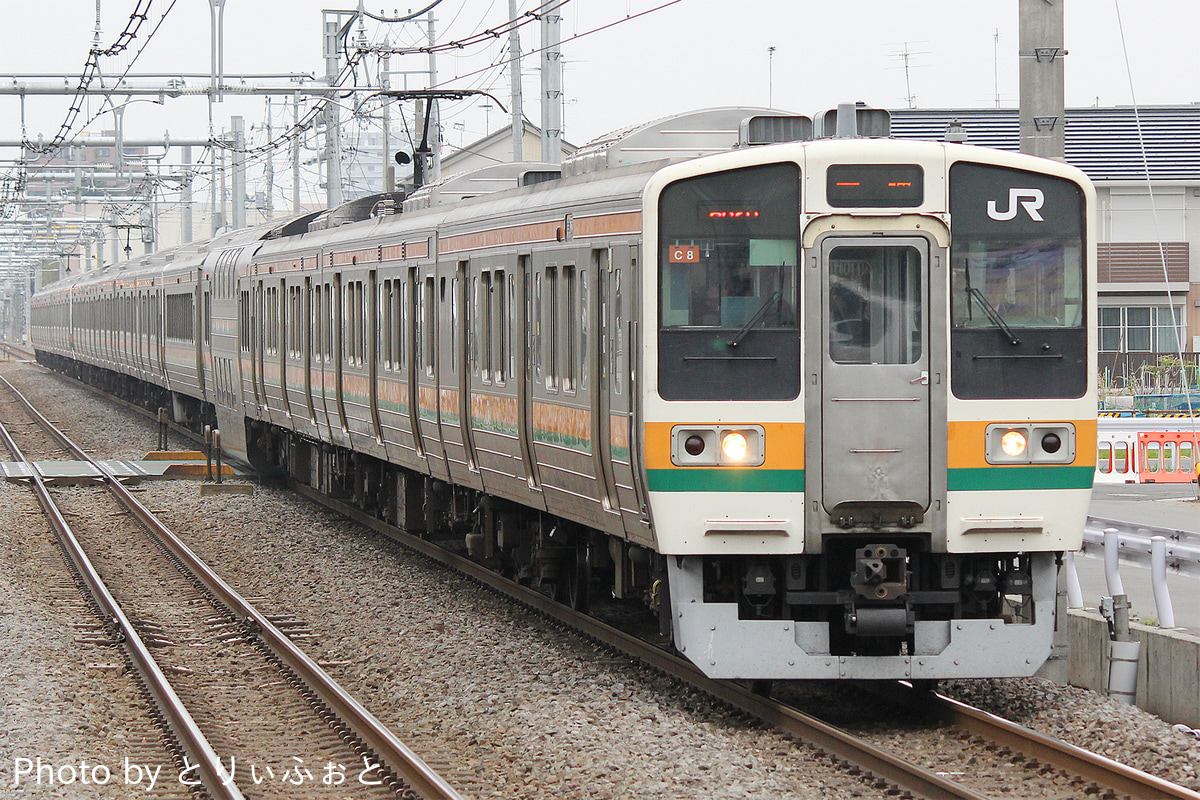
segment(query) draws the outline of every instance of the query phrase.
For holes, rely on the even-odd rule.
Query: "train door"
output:
[[[367,289],[369,293],[365,340],[366,357],[369,374],[369,408],[373,434],[378,444],[382,445],[384,441],[383,432],[379,411],[380,315],[380,287],[377,270],[370,270]]]
[[[210,282],[206,279],[202,268],[197,268],[194,304],[196,316],[193,323],[196,364],[199,394],[202,399],[207,399],[210,380],[208,373],[209,361],[206,357],[205,349],[210,346]]]
[[[592,383],[590,405],[593,410],[592,421],[592,440],[595,444],[595,461],[601,504],[606,512],[620,514],[620,504],[617,494],[613,461],[612,430],[611,360],[608,354],[612,345],[610,332],[614,323],[612,319],[612,300],[611,251],[606,248],[593,250],[591,264],[595,277],[596,290],[593,294],[592,308],[584,312],[592,315],[591,329],[595,332],[588,342],[592,351],[584,356],[595,365],[595,379]]]
[[[332,348],[334,368],[335,398],[339,422],[342,430],[347,433],[349,429],[344,400],[344,372],[346,364],[345,352],[347,315],[349,288],[345,283],[341,274],[333,274],[332,292],[330,300],[333,313]],[[344,286],[346,290],[345,297],[343,291]]]
[[[311,424],[316,425],[317,419],[313,399],[313,383],[312,378],[314,335],[318,328],[318,310],[314,301],[314,289],[311,276],[305,276],[303,284],[303,292],[301,299],[303,306],[301,314],[296,322],[298,326],[302,320],[307,322],[297,332],[301,337],[302,364],[304,393],[307,415]]]
[[[931,503],[930,448],[929,245],[925,239],[828,237],[822,243],[820,253],[821,322],[818,357],[809,363],[819,364],[820,444],[819,500],[827,520],[839,529],[860,525],[912,525],[922,520]]]
[[[165,292],[161,286],[154,294],[154,331],[157,338],[157,345],[156,350],[160,372],[164,385],[169,388],[165,327]]]
[[[418,268],[414,267],[408,269],[404,299],[406,306],[404,317],[406,325],[403,334],[406,340],[404,348],[408,358],[405,360],[408,415],[410,431],[418,458],[425,458],[425,449],[420,429],[419,380],[421,354],[420,349],[420,304],[421,280]]]
[[[531,490],[540,491],[539,475],[533,451],[533,424],[532,405],[534,373],[534,349],[535,333],[533,329],[534,313],[534,277],[531,271],[531,254],[518,255],[518,268],[515,276],[519,283],[518,291],[523,300],[516,309],[518,330],[522,331],[522,354],[516,366],[517,373],[514,377],[517,384],[518,434],[522,459],[527,467],[527,482]]]
[[[457,370],[457,378],[459,427],[464,457],[472,480],[479,470],[472,432],[472,376],[479,363],[479,349],[487,340],[484,336],[485,315],[479,313],[490,300],[486,288],[481,289],[481,284],[486,274],[472,273],[469,260],[458,261],[451,289],[451,324],[456,330],[447,338],[450,370]]]
[[[260,414],[266,403],[261,381],[262,343],[265,330],[263,324],[263,285],[261,280],[253,280],[251,287],[251,311],[249,316],[250,338],[250,364],[251,382],[253,389],[253,395]]]
[[[278,317],[278,326],[275,341],[275,353],[279,379],[278,385],[280,409],[286,418],[290,419],[292,415],[291,402],[289,397],[288,384],[289,371],[288,358],[290,353],[294,352],[291,326],[296,322],[292,315],[295,287],[289,287],[286,278],[281,277],[278,282],[276,301]]]

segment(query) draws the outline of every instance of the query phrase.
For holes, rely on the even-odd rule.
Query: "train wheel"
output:
[[[589,560],[589,549],[585,537],[581,537],[574,549],[574,563],[563,565],[556,588],[556,599],[575,610],[586,613],[590,608],[590,594],[591,572]]]

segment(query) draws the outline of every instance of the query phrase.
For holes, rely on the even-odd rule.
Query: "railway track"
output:
[[[1025,797],[1024,790],[1017,786],[1014,794],[988,795],[945,776],[936,768],[921,765],[800,710],[739,683],[709,680],[688,662],[655,645],[553,601],[544,594],[504,578],[435,543],[404,532],[349,505],[327,497],[306,486],[295,483],[294,488],[303,495],[452,568],[575,631],[668,674],[812,746],[874,786],[914,797],[981,800],[998,796]],[[961,731],[963,740],[972,740],[979,757],[1010,762],[1062,786],[1061,798],[1084,794],[1089,796],[1158,799],[1200,800],[1200,794],[1178,785],[1028,729],[940,695],[915,690],[903,684],[880,684],[869,689],[922,713],[932,713],[939,723]]]
[[[22,346],[7,342],[0,342],[0,351],[5,359],[14,360],[34,361],[36,357],[32,351]]]
[[[554,619],[637,660],[650,664],[817,748],[872,787],[909,796],[971,798],[1025,796],[1019,776],[1013,785],[1016,792],[987,793],[949,779],[955,770],[943,764],[914,765],[895,753],[898,749],[873,744],[738,684],[708,681],[687,663],[668,655],[664,650],[570,611],[537,592],[512,583],[427,540],[412,537],[345,504],[321,496],[306,487],[296,487],[303,494],[485,584]],[[1038,734],[982,712],[931,694],[906,692],[901,686],[873,688],[887,692],[889,702],[909,702],[954,732],[972,762],[1001,764],[1007,761],[1016,775],[1028,774],[1030,780],[1057,783],[1065,788],[1053,797],[1097,796],[1101,797],[1200,798],[1200,794]]]
[[[83,585],[109,636],[119,643],[169,730],[182,781],[192,782],[215,800],[237,800],[246,796],[241,787],[253,786],[255,797],[291,797],[306,782],[326,787],[351,782],[355,797],[418,797],[434,800],[454,800],[461,796],[296,645],[299,622],[261,611],[227,585],[100,463],[93,461],[59,430],[54,436],[80,460],[87,461],[102,474],[113,499],[111,509],[97,515],[94,490],[52,490],[36,475],[30,482],[78,581]],[[2,377],[0,383],[44,429],[55,429]],[[3,440],[18,461],[27,459],[7,428],[1,428]],[[154,650],[164,651],[171,662],[155,658]],[[229,682],[241,674],[241,687]],[[309,764],[301,755],[319,758]]]

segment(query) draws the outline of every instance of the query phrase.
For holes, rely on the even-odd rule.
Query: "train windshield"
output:
[[[799,215],[799,169],[793,164],[771,164],[688,179],[666,187],[660,201],[659,305],[660,392],[665,399],[791,399],[799,393],[797,282]]]
[[[1090,384],[1087,368],[1086,259],[1083,191],[1075,182],[1054,176],[962,161],[950,169],[951,251],[951,311],[952,391],[963,399],[1082,396]]]
[[[960,241],[953,260],[952,279],[956,289],[952,294],[953,325],[958,328],[992,327],[1001,322],[1014,328],[1081,327],[1084,319],[1082,241],[1078,239],[1068,242],[1048,238],[1039,240],[971,239]]]

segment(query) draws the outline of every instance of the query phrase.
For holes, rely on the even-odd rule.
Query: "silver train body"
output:
[[[424,188],[393,214],[356,215],[354,206],[268,228],[240,231],[60,281],[34,297],[33,341],[42,362],[155,404],[169,404],[177,421],[220,428],[226,449],[261,468],[276,469],[429,537],[452,536],[474,556],[580,606],[595,592],[647,600],[676,647],[709,675],[720,678],[933,679],[1033,674],[1049,654],[1055,621],[1056,555],[1080,546],[1096,461],[1094,192],[1082,172],[1058,163],[964,145],[850,138],[749,145],[711,137],[756,111],[721,108],[662,121],[594,145],[561,178],[550,165],[507,165]]]

